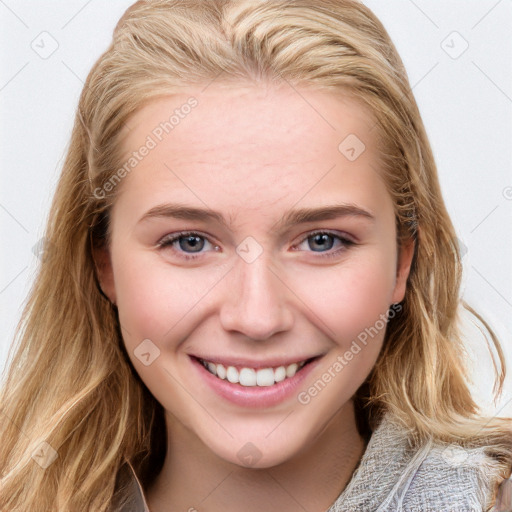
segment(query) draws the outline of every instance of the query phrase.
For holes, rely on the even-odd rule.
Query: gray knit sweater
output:
[[[484,452],[484,448],[463,449],[457,445],[450,445],[430,442],[425,444],[419,449],[413,449],[403,431],[391,421],[389,415],[384,417],[372,434],[362,458],[349,483],[327,512],[480,512],[488,510],[493,493],[500,481],[496,465]],[[120,470],[116,487],[119,494],[112,508],[112,512],[149,512],[142,488],[131,466],[127,463]],[[505,506],[504,502],[495,511],[512,511],[512,504]]]

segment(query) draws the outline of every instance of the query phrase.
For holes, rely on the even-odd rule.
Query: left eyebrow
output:
[[[369,211],[353,204],[341,204],[337,205],[332,205],[316,208],[304,208],[291,210],[285,214],[276,226],[279,231],[293,225],[320,221],[325,220],[331,220],[342,217],[362,217],[374,222],[376,217]]]
[[[284,230],[294,225],[321,221],[324,220],[331,220],[342,217],[360,217],[365,218],[371,221],[375,221],[375,216],[369,211],[353,204],[339,204],[313,208],[304,208],[287,211],[274,227],[278,230]],[[194,220],[206,222],[210,221],[214,221],[229,229],[229,224],[221,213],[213,210],[200,208],[177,204],[162,204],[152,208],[141,217],[139,223],[149,218],[162,217],[168,217],[187,220]]]

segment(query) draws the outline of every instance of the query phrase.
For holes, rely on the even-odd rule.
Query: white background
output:
[[[464,295],[491,323],[502,340],[512,374],[512,35],[512,1],[506,0],[366,0],[366,4],[377,14],[389,32],[405,64],[436,157],[443,193],[460,239],[466,248]],[[13,333],[39,261],[31,250],[40,240],[54,187],[58,178],[70,135],[75,109],[83,83],[92,65],[109,44],[113,28],[132,0],[56,0],[41,2],[30,0],[0,0],[0,105],[1,111],[0,142],[0,248],[0,369],[5,368]],[[507,380],[507,389],[497,406],[488,403],[492,385],[492,375],[484,341],[475,327],[468,327],[468,340],[473,360],[474,393],[479,401],[493,413],[512,415],[512,375]]]

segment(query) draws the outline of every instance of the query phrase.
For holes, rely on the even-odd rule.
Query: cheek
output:
[[[328,269],[322,274],[317,272],[311,286],[301,292],[308,297],[307,303],[315,315],[322,320],[325,334],[337,342],[344,349],[361,334],[374,327],[380,332],[376,338],[383,338],[384,332],[382,318],[390,308],[395,281],[394,260],[380,255],[372,256],[367,257],[354,258],[346,264]]]
[[[154,257],[150,258],[146,254],[138,255],[133,251],[131,258],[119,258],[114,261],[114,270],[118,309],[120,322],[123,328],[123,336],[127,344],[137,344],[143,339],[149,338],[160,345],[173,329],[178,332],[180,323],[194,308],[201,300],[211,285],[202,273],[192,271],[173,269],[163,263],[155,263]]]

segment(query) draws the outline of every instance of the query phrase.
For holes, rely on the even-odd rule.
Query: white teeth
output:
[[[226,377],[229,382],[234,383],[238,383],[239,381],[239,373],[237,369],[235,367],[229,366],[226,371]]]
[[[286,369],[284,366],[280,366],[274,370],[274,376],[275,382],[279,382],[283,381],[286,377]]]
[[[297,371],[298,367],[299,366],[295,363],[293,363],[286,368],[286,376],[289,378],[294,376]]]
[[[248,368],[242,368],[239,373],[239,383],[244,386],[255,386],[257,383],[257,373],[254,369]]]
[[[259,369],[256,373],[256,384],[259,386],[272,386],[275,382],[274,372],[272,368],[267,368],[265,369]]]
[[[217,376],[222,379],[226,379],[226,372],[227,374],[225,367],[221,364],[215,365],[214,363],[210,363],[213,364],[216,368],[216,372]],[[213,373],[216,374],[213,372],[211,373]]]
[[[271,386],[293,376],[304,366],[306,361],[298,363],[293,363],[287,366],[280,366],[276,368],[268,368],[256,369],[243,367],[238,371],[233,365],[226,368],[221,364],[217,364],[212,362],[201,360],[206,369],[221,379],[225,379],[234,384],[238,383],[243,386],[250,387],[258,386],[262,387]]]

